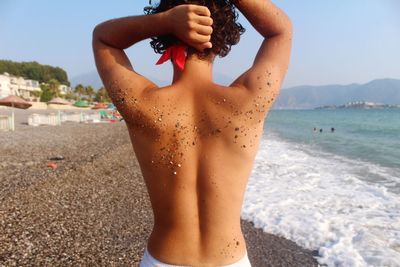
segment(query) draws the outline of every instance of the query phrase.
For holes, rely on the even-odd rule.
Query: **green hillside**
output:
[[[43,82],[48,83],[50,80],[55,79],[60,83],[66,85],[70,85],[66,71],[59,67],[54,67],[52,66],[39,64],[38,62],[15,62],[7,60],[0,60],[0,74],[3,74],[5,72],[9,73],[10,75],[19,76],[29,79],[36,80],[42,83]]]

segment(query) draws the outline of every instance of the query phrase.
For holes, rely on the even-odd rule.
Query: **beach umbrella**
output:
[[[27,109],[32,106],[32,104],[17,96],[11,95],[0,100],[0,105],[5,106],[22,109]],[[14,111],[12,111],[12,129],[14,132],[15,128],[14,115]]]
[[[53,104],[66,105],[70,105],[70,103],[66,100],[59,97],[55,97],[57,98],[53,98],[50,102],[49,100],[48,104]]]
[[[98,103],[93,107],[91,108],[94,109],[106,109],[107,108],[107,104],[103,103]]]
[[[86,101],[81,100],[76,102],[75,101],[74,106],[84,108],[89,107],[89,103],[88,105],[87,101]]]
[[[5,106],[7,106],[22,109],[26,109],[32,106],[32,104],[17,96],[11,95],[0,100],[0,105]]]

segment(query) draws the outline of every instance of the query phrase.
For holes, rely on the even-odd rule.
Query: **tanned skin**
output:
[[[228,87],[215,84],[212,77],[213,55],[206,59],[199,59],[195,54],[188,56],[184,72],[174,67],[173,85],[161,88],[136,72],[123,50],[142,40],[155,36],[173,34],[190,46],[200,51],[211,46],[212,21],[210,12],[206,7],[194,5],[182,5],[160,14],[122,18],[104,22],[95,28],[93,36],[93,48],[98,71],[111,97],[126,121],[133,147],[141,168],[148,190],[154,214],[154,227],[148,242],[148,251],[158,260],[168,264],[191,266],[220,266],[234,263],[243,258],[246,252],[246,246],[240,224],[241,209],[246,186],[260,142],[265,117],[277,96],[288,66],[291,47],[292,30],[290,21],[286,15],[269,0],[241,0],[235,4],[260,34],[265,38],[251,68],[239,77]]]

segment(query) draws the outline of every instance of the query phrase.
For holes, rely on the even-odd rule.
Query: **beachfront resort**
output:
[[[40,102],[40,95],[41,89],[39,81],[28,79],[22,77],[14,76],[6,72],[0,75],[0,99],[12,95],[21,97],[26,100],[32,102]],[[68,93],[72,93],[72,88],[67,85],[60,84],[58,88],[60,95],[64,96]]]
[[[69,85],[55,83],[56,89],[51,100],[46,102],[40,102],[43,92],[43,88],[49,87],[49,84],[39,82],[39,81],[13,75],[6,72],[0,75],[0,131],[15,131],[17,123],[32,126],[48,125],[57,126],[66,122],[91,123],[112,122],[121,120],[121,117],[113,104],[93,102],[91,98],[85,99],[81,97],[75,97],[76,100],[64,98],[68,95],[72,96],[73,90]],[[15,117],[15,109],[29,109],[29,111],[23,113],[17,112],[18,118]],[[79,91],[80,96],[84,93],[83,90]],[[77,88],[84,88],[80,84]]]

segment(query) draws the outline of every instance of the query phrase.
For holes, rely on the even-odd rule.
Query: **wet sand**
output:
[[[60,126],[29,127],[23,124],[30,111],[16,111],[16,132],[0,132],[0,266],[138,266],[153,223],[151,208],[142,176],[131,146],[125,124],[121,123],[105,124],[89,124],[67,123]],[[249,256],[253,266],[318,266],[310,251],[305,250],[288,240],[264,233],[248,222],[242,221],[242,226],[247,242]],[[65,159],[57,163],[57,170],[47,168],[48,158],[62,155]],[[6,113],[0,109],[0,114]]]

